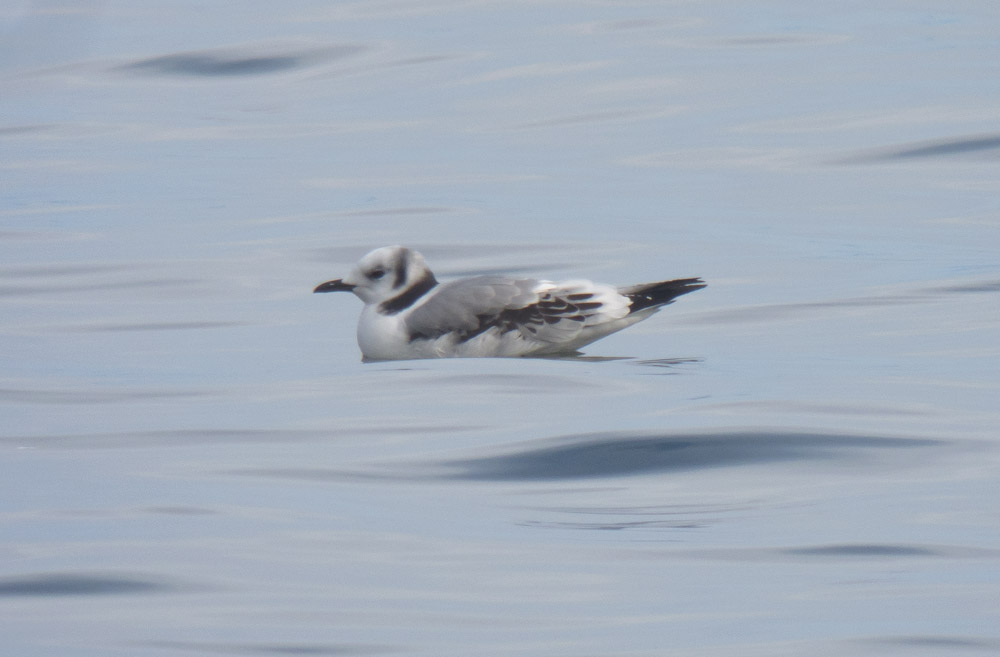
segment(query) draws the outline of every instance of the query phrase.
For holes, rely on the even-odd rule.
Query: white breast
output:
[[[383,360],[405,359],[419,357],[413,354],[404,325],[398,315],[386,315],[379,313],[374,305],[366,305],[361,314],[357,329],[357,338],[359,346],[365,358]]]

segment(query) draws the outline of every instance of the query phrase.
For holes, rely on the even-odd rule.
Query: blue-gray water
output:
[[[511,2],[379,1],[341,3],[11,2],[0,8],[0,623],[5,655],[148,655],[976,655],[1000,652],[1000,95],[996,7],[986,2]],[[315,284],[344,274],[368,249],[397,242],[421,249],[440,278],[489,272],[632,283],[695,275],[710,283],[648,321],[588,347],[585,359],[362,362],[353,337],[360,303],[348,295],[311,295]]]

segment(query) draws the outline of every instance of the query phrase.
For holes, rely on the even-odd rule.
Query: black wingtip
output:
[[[678,297],[706,287],[708,285],[700,278],[685,278],[632,287],[623,294],[631,300],[630,314],[644,309],[668,304]]]

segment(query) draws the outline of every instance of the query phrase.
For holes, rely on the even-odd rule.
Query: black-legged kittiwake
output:
[[[448,357],[502,357],[550,355],[572,353],[581,347],[651,316],[678,297],[706,286],[700,278],[687,278],[621,287],[576,280],[561,282],[487,275],[439,283],[418,252],[400,245],[376,249],[364,256],[348,276],[320,284],[313,292],[351,291],[365,303],[357,328],[357,340],[366,361]]]

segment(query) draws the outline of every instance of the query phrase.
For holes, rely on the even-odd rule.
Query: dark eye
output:
[[[377,280],[381,278],[385,275],[385,271],[382,269],[376,269],[371,271],[368,275],[368,277],[374,280]]]

